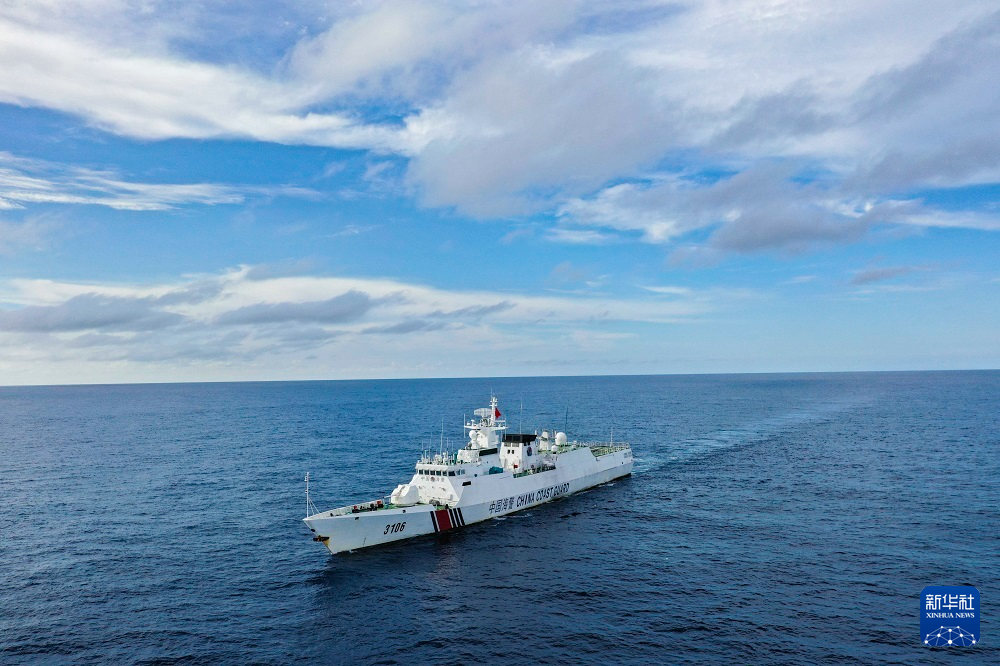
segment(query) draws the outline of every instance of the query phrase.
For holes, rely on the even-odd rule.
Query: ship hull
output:
[[[334,554],[398,541],[429,534],[444,532],[537,506],[631,474],[633,463],[630,449],[595,457],[588,449],[580,449],[560,457],[557,469],[519,475],[509,472],[480,476],[470,479],[457,501],[446,506],[422,504],[406,507],[393,507],[347,515],[327,515],[321,512],[305,519],[306,524],[315,534],[315,538]]]

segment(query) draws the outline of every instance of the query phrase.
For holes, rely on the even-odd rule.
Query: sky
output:
[[[814,2],[806,0],[360,2],[121,0],[10,0],[0,5],[0,385],[196,381],[999,368],[1000,352],[1000,17],[995,0]]]

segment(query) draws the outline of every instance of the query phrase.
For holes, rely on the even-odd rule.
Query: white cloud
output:
[[[317,96],[333,96],[360,88],[370,94],[384,91],[386,76],[394,73],[405,74],[401,79],[416,76],[415,69],[436,54],[451,52],[455,46],[454,41],[469,30],[461,25],[475,22],[475,7],[465,17],[457,8],[441,4],[400,3],[387,2],[371,4],[367,10],[344,18],[321,34],[299,42],[287,57],[287,67],[299,79],[315,82]]]
[[[843,183],[826,179],[813,182],[794,182],[793,176],[801,165],[794,162],[762,162],[730,177],[707,183],[664,176],[643,184],[633,183],[613,185],[590,198],[572,199],[559,209],[561,232],[571,240],[575,232],[586,238],[589,231],[606,243],[619,234],[639,233],[644,242],[668,243],[694,230],[709,230],[706,250],[745,252],[769,250],[800,251],[817,245],[857,241],[874,226],[894,225],[985,230],[1000,230],[1000,216],[984,212],[946,211],[932,208],[919,199],[878,198],[872,193],[853,190]],[[691,246],[681,252],[691,254]]]
[[[646,285],[641,287],[646,290],[657,294],[675,296],[687,296],[693,292],[690,288],[677,286],[654,286]]]
[[[561,227],[554,227],[546,231],[545,237],[549,240],[555,242],[582,245],[600,245],[615,242],[619,240],[615,235],[603,233],[590,229],[576,229]]]
[[[656,99],[653,74],[633,67],[619,53],[603,51],[564,61],[546,48],[525,48],[482,64],[455,78],[446,101],[433,109],[433,117],[442,118],[450,131],[437,134],[415,157],[410,169],[410,180],[421,189],[427,205],[453,205],[472,215],[487,216],[526,212],[549,206],[553,196],[591,191],[613,177],[634,174],[654,161],[680,139],[672,121],[673,109]]]
[[[12,222],[0,219],[0,256],[9,256],[24,248],[35,250],[41,250],[47,247],[49,238],[56,226],[52,221],[37,217],[34,217],[22,222]]]
[[[582,225],[590,225],[628,232],[640,232],[644,241],[651,242],[666,242],[700,225],[689,217],[676,216],[671,210],[671,202],[677,199],[680,187],[676,180],[671,180],[668,185],[645,187],[633,183],[617,184],[600,191],[592,199],[574,198],[560,207],[558,214],[564,221]]]
[[[797,285],[811,283],[818,279],[818,275],[799,275],[801,276],[796,276],[782,282],[780,284],[785,286],[792,285]]]
[[[900,219],[901,223],[924,227],[951,228],[960,228],[990,231],[1000,231],[1000,215],[986,213],[957,211],[923,210]]]
[[[376,225],[368,225],[348,224],[339,230],[326,235],[327,238],[340,238],[357,236],[371,231],[379,227]]]
[[[315,192],[304,188],[290,187],[259,187],[237,186],[207,183],[177,184],[128,182],[112,172],[66,166],[40,160],[29,160],[0,151],[0,202],[8,202],[7,208],[23,207],[19,204],[48,203],[99,205],[116,209],[137,211],[166,210],[182,205],[195,204],[210,205],[243,203],[248,195],[271,196],[279,195],[296,196],[316,196]]]
[[[232,366],[266,368],[268,376],[308,376],[287,374],[310,354],[325,357],[327,365],[312,370],[326,376],[353,376],[335,359],[349,358],[352,369],[366,359],[384,372],[387,362],[412,368],[414,349],[422,350],[419,359],[457,364],[477,362],[486,349],[565,350],[564,341],[553,333],[585,329],[588,333],[579,339],[582,353],[627,338],[629,324],[662,325],[697,320],[726,299],[715,294],[692,292],[668,300],[601,297],[536,296],[482,291],[447,290],[390,280],[337,277],[254,275],[250,266],[214,275],[189,276],[165,283],[141,285],[94,284],[40,280],[13,280],[0,283],[0,362],[6,382],[32,382],[61,366],[67,378],[86,375],[95,381],[121,363],[130,365],[133,378],[166,376],[186,367],[189,376],[210,377],[216,368],[235,376]],[[354,376],[371,376],[358,370]]]
[[[855,271],[850,281],[850,285],[861,286],[896,280],[898,278],[912,275],[916,273],[921,273],[938,270],[939,267],[932,265],[900,265],[896,266],[877,266]]]
[[[963,21],[980,18],[994,9],[988,2],[969,2],[945,6],[935,3],[851,3],[826,10],[808,2],[704,2],[690,5],[667,19],[611,36],[578,34],[568,40],[499,53],[454,76],[442,100],[424,111],[425,122],[438,128],[416,154],[410,177],[424,189],[428,205],[454,205],[471,214],[492,215],[529,210],[592,190],[595,183],[645,173],[651,162],[675,151],[719,151],[742,160],[781,156],[818,160],[836,169],[857,168],[889,146],[905,146],[911,135],[935,136],[904,116],[914,113],[933,125],[937,109],[926,105],[891,119],[868,120],[856,101],[895,70],[921,72],[938,61],[934,53],[950,44],[934,41],[956,29],[959,41],[976,34],[963,28]],[[969,78],[961,99],[991,99],[993,87],[982,84],[992,76],[998,58],[981,47],[982,63]],[[951,96],[932,94],[934,102],[960,109]],[[994,130],[994,119],[977,115],[976,127]],[[660,233],[668,236],[675,221],[668,221]],[[896,128],[900,141],[886,130]]]
[[[111,50],[77,37],[38,30],[0,19],[0,60],[6,65],[0,69],[0,101],[22,105],[36,105],[79,114],[105,130],[145,139],[231,137],[248,137],[265,141],[351,147],[388,147],[396,143],[393,130],[364,125],[343,114],[309,112],[304,108],[313,101],[308,86],[287,84],[230,66],[217,66],[166,56],[156,56]]]
[[[944,187],[1000,180],[998,125],[1000,54],[995,38],[1000,16],[991,0],[844,2],[829,6],[803,0],[706,0],[690,3],[529,3],[385,2],[328,6],[325,19],[306,20],[303,8],[282,4],[297,25],[279,29],[254,19],[255,4],[232,10],[94,0],[86,4],[10,2],[0,13],[0,101],[72,112],[109,131],[143,139],[241,137],[264,141],[364,149],[405,158],[406,181],[426,204],[485,218],[553,210],[559,220],[545,237],[566,243],[605,243],[623,235],[655,243],[673,242],[698,229],[715,228],[710,252],[793,249],[858,240],[875,222],[996,229],[992,219],[911,206],[909,217],[888,210],[920,187]],[[131,185],[94,173],[95,195],[80,194],[89,185],[81,173],[73,191],[58,192],[65,202],[163,206],[194,200],[217,202],[240,193],[205,185]],[[227,50],[210,48],[228,24],[244,26],[274,54],[266,68],[222,61]],[[712,186],[694,187],[663,176],[664,162],[693,170],[730,170],[741,175]],[[0,209],[56,195],[29,179],[0,194]],[[201,31],[197,19],[212,13],[225,16]],[[762,188],[754,199],[739,185],[750,181]],[[190,53],[212,53],[215,61],[194,58]],[[125,35],[107,48],[110,34]],[[818,174],[823,182],[802,184]]]

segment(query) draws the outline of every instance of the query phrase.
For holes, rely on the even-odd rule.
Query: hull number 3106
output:
[[[401,532],[404,530],[406,524],[405,522],[401,522],[395,524],[387,525],[384,531],[384,534],[394,533]]]

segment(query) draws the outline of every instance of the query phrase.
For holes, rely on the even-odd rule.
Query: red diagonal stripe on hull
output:
[[[450,529],[452,527],[449,515],[449,511],[445,509],[434,512],[435,513],[440,530],[443,531]]]

